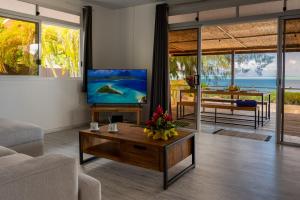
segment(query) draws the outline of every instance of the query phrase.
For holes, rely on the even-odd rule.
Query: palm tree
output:
[[[225,55],[202,55],[201,71],[200,73],[203,79],[209,82],[213,81],[216,82],[220,80],[225,80],[231,76],[231,57],[230,53]],[[170,56],[169,63],[170,70],[170,74],[173,79],[179,79],[180,75],[184,77],[196,74],[197,70],[197,56]],[[258,76],[261,76],[263,71],[266,66],[274,61],[275,57],[276,56],[268,54],[261,53],[251,54],[239,54],[235,56],[236,63],[235,70],[240,71],[246,74],[249,70],[243,67],[243,66],[251,61],[255,61],[256,65],[256,72]]]

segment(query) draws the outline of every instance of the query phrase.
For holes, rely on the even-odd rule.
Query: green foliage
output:
[[[229,55],[205,55],[207,56],[202,56],[202,62],[201,75],[206,81],[211,82],[217,83],[219,80],[223,80],[231,76],[231,56]]]
[[[0,74],[10,74],[33,75],[38,75],[38,66],[36,62],[38,55],[36,40],[37,36],[36,30],[37,26],[35,23],[5,18],[0,17]],[[45,68],[51,68],[54,76],[57,77],[56,70],[54,69],[61,68],[62,70],[62,75],[68,72],[71,77],[76,77],[80,76],[79,57],[79,46],[80,34],[79,30],[58,26],[42,24],[42,66]]]
[[[42,27],[43,32],[42,33],[42,66],[46,68],[51,68],[53,73],[56,78],[57,76],[55,68],[61,68],[64,75],[67,71],[71,77],[77,77],[80,75],[79,60],[79,42],[80,34],[79,30],[63,27],[51,25],[47,25],[43,24]]]
[[[36,32],[36,24],[34,23],[8,19],[0,17],[0,74],[15,74],[30,75],[34,75],[38,74],[38,67],[35,61],[37,57],[37,52],[31,52],[31,45],[35,44]]]
[[[217,83],[220,80],[228,79],[231,75],[231,57],[230,53],[225,55],[202,55],[202,65],[200,73],[203,79],[207,81],[208,85],[211,82]],[[236,72],[241,72],[246,73],[250,70],[246,68],[245,69],[244,65],[248,65],[251,61],[254,61],[256,65],[256,72],[258,76],[262,76],[262,72],[266,66],[274,61],[275,57],[276,56],[268,54],[262,53],[253,53],[251,54],[237,54],[235,57],[235,63],[236,61],[235,68]],[[178,73],[180,73],[184,76],[196,74],[197,70],[197,56],[172,56],[169,59],[170,73],[171,79],[176,79],[180,78]]]
[[[193,75],[196,74],[197,70],[197,57],[195,56],[172,56],[169,58],[170,74],[171,78],[174,79],[178,79],[179,77],[179,71],[185,77],[189,75]]]
[[[249,54],[239,54],[235,56],[235,60],[237,64],[235,69],[238,73],[239,72],[247,73],[250,69],[245,68],[244,69],[243,64],[249,64],[250,61],[255,61],[256,67],[256,73],[258,76],[262,76],[262,73],[265,67],[269,64],[273,62],[275,58],[275,55],[272,55],[264,53],[253,53]]]
[[[284,102],[285,104],[294,105],[300,105],[300,93],[298,92],[285,92],[284,95]]]
[[[201,88],[203,89],[207,89],[208,88],[208,84],[205,82],[201,82]]]

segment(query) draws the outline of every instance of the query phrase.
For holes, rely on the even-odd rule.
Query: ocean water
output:
[[[276,78],[256,79],[246,78],[248,79],[235,79],[235,85],[239,86],[242,89],[252,89],[250,88],[256,89],[262,91],[271,91],[276,90]],[[207,83],[209,86],[222,87],[228,87],[230,84],[230,79],[222,79],[224,80],[212,81],[207,81],[203,80],[203,82]],[[288,88],[299,89],[300,87],[300,80],[289,80],[289,79],[285,81],[285,87]]]
[[[147,93],[147,84],[145,80],[136,80],[120,79],[118,80],[99,80],[89,81],[88,84],[88,103],[91,104],[95,103],[99,104],[112,103],[120,104],[141,103],[139,102],[142,97],[146,97]],[[115,90],[116,90],[122,93],[123,94],[120,94],[98,93],[97,90],[104,86],[109,86]]]

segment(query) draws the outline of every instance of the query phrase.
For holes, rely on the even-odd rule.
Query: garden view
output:
[[[37,23],[0,17],[0,74],[5,75],[39,75],[39,67],[38,63],[39,53],[38,36],[39,36]],[[41,71],[47,71],[52,72],[47,74],[53,77],[57,77],[67,75],[71,77],[76,77],[80,76],[79,55],[79,49],[80,33],[79,29],[75,29],[56,25],[42,24],[41,29]]]
[[[276,87],[277,65],[276,53],[254,53],[252,54],[235,54],[234,84],[243,89],[264,91],[271,92],[271,102],[276,103]],[[231,55],[227,54],[227,55],[202,55],[201,80],[201,87],[206,89],[209,88],[224,89],[231,85]],[[172,102],[175,104],[179,94],[178,91],[184,89],[188,89],[190,88],[186,80],[187,77],[197,74],[197,56],[170,56],[169,61],[171,86]],[[295,76],[295,69],[288,69],[291,68],[299,62],[297,53],[288,53],[287,58],[288,59],[286,82],[286,88],[290,88],[290,90],[285,92],[285,104],[296,105],[300,105],[300,94],[297,89],[300,88],[300,78]],[[226,98],[225,96],[221,98]]]

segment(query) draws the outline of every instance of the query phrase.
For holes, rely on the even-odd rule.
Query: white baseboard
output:
[[[45,134],[59,132],[59,131],[63,131],[72,129],[79,128],[85,126],[89,126],[89,122],[85,122],[81,123],[68,126],[60,127],[57,128],[44,130],[44,132]]]

